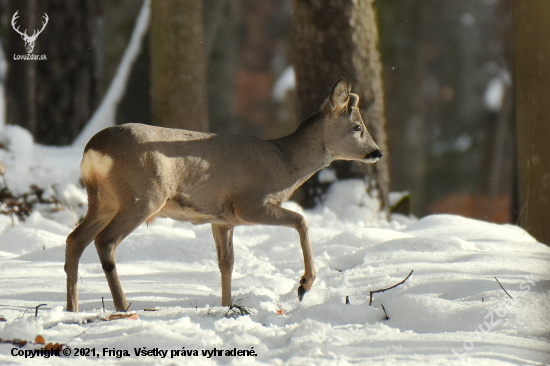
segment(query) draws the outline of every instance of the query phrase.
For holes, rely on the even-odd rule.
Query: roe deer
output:
[[[221,277],[222,306],[231,305],[231,279],[234,260],[232,239],[234,226],[260,224],[293,227],[299,232],[305,268],[297,293],[300,301],[313,284],[316,274],[306,221],[300,214],[280,207],[303,182],[334,160],[353,160],[374,163],[383,155],[365,128],[358,107],[359,96],[350,92],[350,84],[341,78],[334,86],[319,112],[302,122],[295,132],[282,138],[267,141],[246,135],[215,134],[156,127],[139,124],[127,124],[104,129],[91,138],[84,150],[81,171],[88,195],[88,211],[82,222],[67,238],[65,268],[67,275],[67,311],[78,311],[77,277],[79,260],[85,248],[94,239],[101,263],[108,282],[116,310],[123,311],[129,308],[116,271],[115,251],[119,243],[141,224],[157,217],[167,217],[196,224],[211,223]]]

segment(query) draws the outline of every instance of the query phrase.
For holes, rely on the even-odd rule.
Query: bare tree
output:
[[[236,81],[238,62],[238,52],[239,16],[240,0],[203,0],[204,8],[204,41],[208,70],[207,75],[208,111],[210,132],[237,132],[234,113]]]
[[[338,178],[363,177],[368,174],[371,192],[379,194],[383,209],[388,210],[389,177],[386,141],[383,94],[381,72],[381,65],[378,48],[378,32],[375,12],[373,6],[374,0],[293,0],[294,62],[297,82],[298,108],[298,117],[303,119],[316,112],[325,97],[326,92],[338,78],[343,77],[352,84],[354,93],[358,94],[361,99],[359,106],[368,129],[384,154],[384,158],[376,164],[372,165],[345,162],[335,166]],[[300,203],[307,207],[313,206],[319,198],[319,179],[315,176],[304,185],[303,196]]]
[[[548,140],[550,133],[550,105],[547,100],[550,93],[550,43],[546,40],[550,30],[550,2],[543,0],[532,0],[530,1],[513,1],[515,62],[517,118],[518,158],[520,202],[520,224],[539,241],[550,245],[550,227],[548,220],[550,213],[550,147]]]
[[[203,24],[203,6],[202,1],[192,0],[164,0],[151,2],[151,57],[153,121],[158,125],[168,127],[177,127],[200,131],[208,131],[208,124],[206,80],[206,71]]]

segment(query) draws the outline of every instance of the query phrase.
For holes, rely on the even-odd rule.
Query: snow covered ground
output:
[[[492,224],[450,215],[432,216],[416,220],[395,215],[390,222],[379,220],[371,209],[372,201],[365,196],[361,181],[341,182],[334,187],[325,206],[308,212],[289,202],[284,206],[302,213],[309,223],[318,279],[300,304],[295,293],[304,267],[297,233],[292,229],[266,226],[240,227],[235,230],[235,263],[232,292],[242,305],[252,309],[252,314],[234,319],[225,318],[226,309],[220,307],[221,291],[214,244],[209,225],[196,226],[163,219],[137,229],[117,248],[117,267],[126,296],[140,320],[93,321],[82,325],[74,322],[102,313],[102,296],[108,312],[114,310],[109,290],[93,244],[85,252],[81,261],[79,287],[81,314],[65,313],[64,241],[86,209],[85,194],[78,184],[81,149],[36,146],[25,131],[8,125],[2,134],[9,140],[10,153],[0,149],[0,160],[6,167],[5,179],[13,194],[28,191],[30,183],[46,188],[44,195],[54,195],[63,201],[65,210],[52,210],[52,206],[40,205],[23,223],[0,214],[0,319],[0,338],[4,340],[23,339],[32,342],[39,333],[48,342],[68,344],[72,354],[64,357],[24,359],[24,351],[42,348],[30,343],[21,348],[9,343],[0,344],[0,364],[45,364],[68,365],[86,361],[97,364],[201,364],[332,365],[363,364],[533,365],[550,363],[550,249],[516,226]],[[405,283],[386,292],[373,294],[373,304],[369,306],[370,292],[400,283],[412,269],[413,273]],[[225,351],[247,351],[255,356],[225,356]],[[150,356],[134,354],[138,349],[152,351]],[[88,349],[88,356],[75,356],[76,350]],[[35,305],[46,304],[34,317]],[[512,299],[499,287],[495,275]],[[276,314],[281,306],[285,315]],[[180,355],[189,350],[192,356]]]

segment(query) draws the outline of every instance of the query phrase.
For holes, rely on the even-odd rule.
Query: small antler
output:
[[[28,36],[26,33],[26,29],[25,32],[21,32],[18,25],[16,29],[16,19],[19,18],[18,11],[18,9],[14,14],[11,21],[11,24],[14,30],[18,33],[23,37],[28,38]]]
[[[43,31],[49,20],[49,18],[46,13],[45,13],[43,17],[45,18],[45,22],[41,23],[43,24],[42,29],[38,31],[36,30],[34,31],[32,36],[28,37],[35,40],[42,31]]]

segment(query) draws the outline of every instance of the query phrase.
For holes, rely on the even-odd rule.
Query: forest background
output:
[[[347,1],[321,0],[205,0],[201,1],[152,1],[149,27],[143,38],[123,95],[116,107],[115,123],[139,122],[215,132],[244,133],[268,139],[291,133],[302,119],[313,113],[337,78],[346,77],[362,97],[360,105],[370,131],[384,151],[384,161],[367,171],[351,164],[333,168],[338,179],[368,175],[385,208],[394,205],[387,192],[409,192],[398,209],[419,216],[435,213],[452,213],[499,223],[519,223],[540,241],[550,243],[550,229],[536,219],[547,214],[550,185],[550,147],[543,139],[550,136],[550,123],[542,106],[548,98],[548,89],[532,87],[548,80],[550,53],[542,35],[549,29],[550,7],[544,1],[480,0],[446,1],[423,0]],[[104,99],[130,41],[143,3],[135,0],[89,0],[74,2],[68,0],[22,1],[0,0],[0,42],[5,58],[0,73],[6,102],[5,121],[26,127],[42,145],[67,145],[73,143]],[[50,20],[38,38],[33,53],[47,55],[47,61],[16,61],[12,55],[25,53],[24,44],[11,22],[16,11],[21,29],[41,29],[45,12]],[[320,201],[329,183],[317,178],[295,197],[306,208]],[[522,93],[531,89],[540,99]]]

